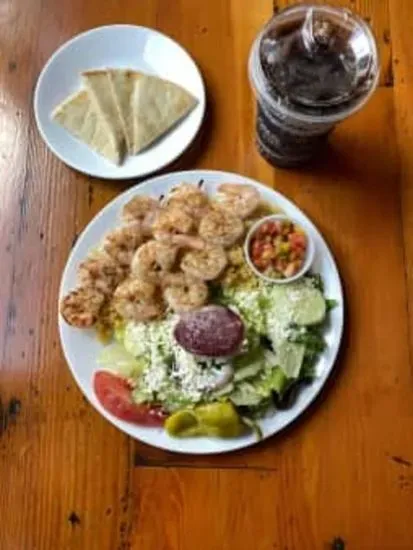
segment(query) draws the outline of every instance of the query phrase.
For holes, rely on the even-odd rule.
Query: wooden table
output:
[[[357,10],[373,24],[382,53],[381,85],[368,106],[337,129],[326,162],[298,171],[273,170],[257,153],[253,144],[254,104],[247,78],[246,64],[250,45],[262,23],[287,3],[268,0],[103,0],[3,0],[0,5],[1,106],[0,127],[0,252],[0,352],[0,550],[128,549],[141,550],[295,550],[330,549],[412,550],[413,546],[413,354],[413,125],[412,102],[413,65],[411,0],[342,0],[331,3]],[[56,321],[57,297],[61,273],[74,240],[91,218],[129,184],[95,180],[72,171],[51,155],[37,134],[32,107],[33,88],[41,68],[53,51],[72,36],[93,26],[125,22],[157,28],[181,42],[194,56],[205,76],[210,103],[204,131],[193,148],[170,169],[206,168],[236,171],[257,179],[285,193],[310,215],[333,247],[345,286],[348,310],[346,335],[336,375],[318,403],[294,427],[252,449],[228,455],[202,458],[175,455],[149,448],[121,434],[88,405],[74,382],[61,354]]]

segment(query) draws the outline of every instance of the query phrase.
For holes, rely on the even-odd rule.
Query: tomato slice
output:
[[[127,421],[146,426],[162,426],[168,414],[160,407],[146,404],[137,404],[133,401],[131,393],[131,388],[127,381],[123,378],[107,371],[97,371],[94,376],[93,385],[97,398],[104,409],[118,418]]]

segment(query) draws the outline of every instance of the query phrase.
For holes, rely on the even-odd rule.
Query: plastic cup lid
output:
[[[299,120],[317,122],[334,122],[345,118],[360,108],[368,99],[376,88],[379,74],[379,67],[377,47],[374,37],[368,25],[360,18],[348,10],[323,6],[301,5],[284,10],[270,20],[256,39],[251,50],[249,65],[250,78],[259,98],[265,101],[269,107]]]

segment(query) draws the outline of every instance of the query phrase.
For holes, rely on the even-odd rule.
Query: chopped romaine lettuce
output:
[[[309,274],[303,279],[315,288],[321,292],[324,293],[324,282],[320,274]]]
[[[249,327],[253,328],[258,334],[264,334],[266,330],[265,308],[264,287],[250,290],[239,288],[228,287],[223,289],[223,299],[227,305],[234,306],[239,312]]]
[[[263,399],[263,395],[258,392],[254,384],[250,381],[242,381],[237,384],[233,392],[228,395],[229,399],[237,406],[255,406],[259,404]]]
[[[125,323],[121,321],[119,321],[114,324],[113,330],[113,334],[115,339],[118,343],[123,344],[125,332]]]
[[[303,344],[286,341],[282,341],[276,349],[277,364],[283,371],[288,378],[298,378],[305,354],[305,347]]]
[[[169,386],[162,391],[157,394],[157,398],[162,402],[163,406],[168,412],[172,412],[186,407],[190,407],[193,403],[192,400],[184,396],[180,390],[174,383]]]
[[[265,366],[266,358],[263,350],[258,348],[248,353],[241,355],[237,357],[233,360],[234,372],[234,381],[240,381],[246,379],[251,378],[257,375]]]
[[[292,342],[301,344],[305,346],[305,355],[307,356],[321,353],[325,348],[325,343],[321,327],[316,327],[306,328],[302,327],[299,329],[292,327],[288,340]]]
[[[237,382],[255,377],[262,368],[262,364],[261,360],[256,362],[253,362],[242,367],[237,368],[234,374],[234,378],[235,382]]]
[[[145,390],[139,387],[136,387],[132,392],[132,399],[138,404],[139,404],[145,403],[153,401],[153,394],[150,390]]]
[[[334,299],[326,299],[326,305],[327,311],[329,311],[333,309],[338,306],[338,301]]]
[[[213,401],[225,396],[229,395],[234,389],[234,383],[232,382],[227,383],[227,384],[211,393],[209,397],[208,401]]]
[[[271,369],[267,369],[263,375],[256,381],[255,386],[258,392],[264,397],[270,396],[272,392],[276,392],[281,395],[287,386],[289,382],[288,378],[280,367],[276,367]]]

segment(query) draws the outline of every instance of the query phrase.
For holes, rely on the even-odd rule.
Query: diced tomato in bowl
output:
[[[256,274],[268,281],[280,283],[285,283],[296,279],[304,274],[309,268],[312,262],[314,250],[313,242],[309,234],[299,223],[284,215],[272,215],[260,220],[250,229],[245,242],[245,255],[250,266]]]
[[[294,250],[300,251],[301,250],[306,250],[307,244],[307,238],[305,234],[301,232],[293,232],[288,235],[289,242]]]

